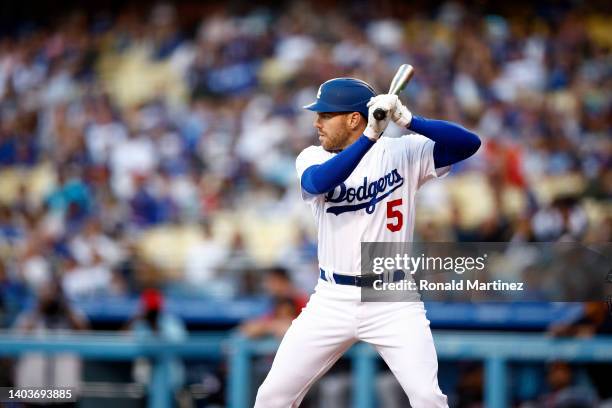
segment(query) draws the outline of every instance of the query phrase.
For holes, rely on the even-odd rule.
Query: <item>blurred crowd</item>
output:
[[[234,296],[258,292],[257,268],[277,263],[287,266],[302,290],[309,291],[316,277],[316,241],[308,208],[300,201],[293,160],[304,147],[315,143],[312,114],[301,107],[314,99],[318,85],[331,77],[354,76],[370,82],[379,91],[385,90],[396,68],[405,61],[415,66],[417,74],[402,98],[416,115],[455,121],[476,131],[485,143],[476,157],[456,166],[452,177],[423,189],[419,198],[423,212],[417,223],[417,239],[437,241],[610,241],[612,236],[611,194],[612,18],[583,6],[545,5],[503,13],[446,2],[434,7],[385,2],[383,8],[370,3],[287,2],[278,7],[241,6],[231,13],[220,7],[162,3],[146,7],[127,4],[116,12],[65,12],[40,25],[26,22],[0,38],[0,285],[5,311],[26,293],[36,292],[58,278],[69,298],[103,293],[124,294],[159,281],[208,294]],[[390,128],[387,137],[401,135],[399,128]]]

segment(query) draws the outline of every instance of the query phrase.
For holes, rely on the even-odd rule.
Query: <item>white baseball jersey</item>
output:
[[[382,138],[368,151],[348,178],[331,192],[319,195],[312,195],[302,189],[302,196],[311,206],[318,228],[318,254],[320,267],[329,272],[351,275],[359,275],[361,270],[361,242],[412,242],[415,222],[415,195],[418,188],[430,179],[444,176],[450,171],[450,166],[435,170],[433,155],[434,142],[420,134],[411,134],[396,138]],[[333,157],[335,153],[326,152],[321,146],[310,146],[302,151],[296,159],[296,169],[300,180],[303,173],[310,166],[323,163]]]

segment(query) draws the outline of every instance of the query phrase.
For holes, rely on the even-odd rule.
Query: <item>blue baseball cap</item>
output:
[[[368,116],[368,109],[367,104],[371,98],[377,95],[372,87],[364,81],[353,78],[334,78],[323,83],[319,88],[316,101],[308,105],[303,108],[316,112],[360,112],[366,119]]]

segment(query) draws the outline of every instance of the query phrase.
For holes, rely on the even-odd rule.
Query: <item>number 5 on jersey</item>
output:
[[[401,211],[400,211],[402,203],[402,198],[390,201],[387,202],[387,217],[388,221],[395,220],[395,222],[388,222],[386,225],[389,230],[393,232],[399,231],[403,226],[403,215]]]

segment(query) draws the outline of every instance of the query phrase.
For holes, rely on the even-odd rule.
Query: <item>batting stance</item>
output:
[[[320,279],[307,305],[294,321],[282,340],[267,378],[259,388],[255,408],[279,408],[298,407],[311,385],[326,372],[352,344],[361,340],[373,345],[399,381],[413,408],[447,407],[447,398],[440,390],[437,379],[437,358],[429,325],[422,302],[360,302],[360,287],[369,284],[360,275],[361,268],[360,242],[409,242],[413,238],[416,190],[427,181],[446,175],[452,164],[468,158],[478,150],[481,142],[476,135],[454,123],[415,116],[402,104],[396,95],[385,94],[376,96],[372,87],[361,80],[350,78],[335,78],[320,85],[316,101],[304,107],[318,113],[314,123],[321,146],[309,146],[297,157],[296,166],[304,200],[310,205],[318,227],[318,251]],[[391,119],[411,132],[399,138],[379,138]],[[373,112],[378,108],[388,112],[385,118],[376,121]]]

